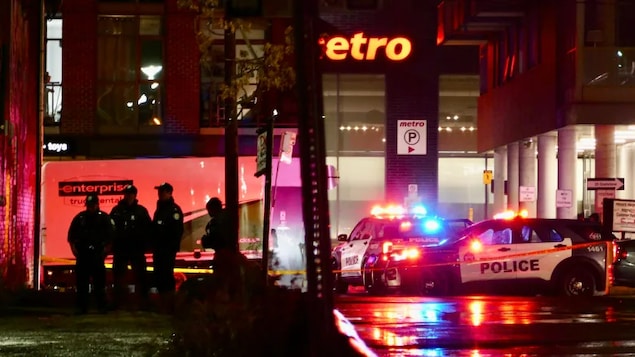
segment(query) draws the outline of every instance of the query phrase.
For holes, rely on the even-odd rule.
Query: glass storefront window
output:
[[[329,191],[331,234],[333,239],[339,234],[349,234],[354,225],[363,217],[369,215],[371,209],[374,204],[383,203],[385,195],[385,80],[383,75],[367,74],[324,74],[323,79],[324,109],[327,156],[327,164],[335,167],[338,171],[339,181],[337,187]]]
[[[439,159],[439,173],[438,179],[439,193],[438,214],[443,217],[450,219],[459,218],[467,218],[471,208],[473,213],[473,219],[477,221],[485,218],[485,202],[488,201],[487,216],[491,217],[493,213],[491,209],[493,202],[493,195],[489,186],[486,187],[483,183],[483,171],[487,168],[493,170],[495,161],[491,158],[487,159],[487,165],[484,157],[446,157]]]

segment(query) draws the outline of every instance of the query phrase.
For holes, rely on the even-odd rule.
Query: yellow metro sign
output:
[[[355,60],[362,61],[372,61],[376,59],[378,52],[383,51],[387,59],[393,61],[401,61],[407,58],[412,52],[412,44],[410,40],[404,37],[396,37],[392,38],[384,37],[366,37],[362,31],[354,34],[350,39],[342,36],[336,36],[328,38],[322,38],[318,41],[323,47],[325,56],[329,59],[335,61],[341,61],[347,59],[349,55]]]

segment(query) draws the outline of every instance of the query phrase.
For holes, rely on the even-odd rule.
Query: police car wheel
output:
[[[348,284],[342,281],[341,276],[340,274],[335,274],[334,279],[334,291],[339,294],[346,294],[348,291]]]
[[[365,279],[364,283],[366,289],[369,294],[374,296],[386,294],[386,290],[387,290],[385,286],[379,277],[379,272],[371,271],[365,274]]]
[[[570,270],[565,272],[560,280],[560,291],[562,295],[569,296],[593,296],[595,289],[595,279],[592,273],[586,269],[581,269],[577,270]]]

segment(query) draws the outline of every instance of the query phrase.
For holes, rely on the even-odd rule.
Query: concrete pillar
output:
[[[571,200],[572,202],[570,207],[561,207],[557,208],[557,218],[575,219],[578,211],[577,203],[576,176],[576,163],[577,159],[576,142],[577,139],[575,126],[568,126],[558,130],[558,147],[557,151],[558,169],[558,190],[565,190],[571,192]]]
[[[507,199],[504,188],[507,175],[507,147],[497,147],[494,152],[494,203],[493,208],[494,214],[505,211],[507,206]]]
[[[523,141],[518,145],[519,155],[519,187],[525,187],[528,189],[533,189],[534,193],[533,197],[530,198],[530,201],[525,201],[519,202],[519,210],[526,210],[529,217],[536,217],[536,200],[537,196],[536,173],[536,143],[531,138]]]
[[[615,177],[616,171],[616,149],[614,136],[615,134],[615,129],[613,125],[595,125],[595,137],[596,141],[595,156],[595,177]]]
[[[595,178],[616,178],[616,157],[615,134],[615,129],[613,125],[595,125],[595,137],[596,141],[595,156]],[[616,193],[597,190],[595,192],[595,212],[600,214],[602,214],[603,198],[612,196],[614,197]]]
[[[633,159],[632,154],[632,144],[622,144],[617,149],[616,172],[616,176],[625,178],[625,184],[624,190],[619,190],[615,193],[617,198],[627,199],[629,197],[633,197],[633,189],[631,171],[632,171],[631,166],[632,167],[631,163]]]
[[[507,145],[507,193],[508,191],[507,209],[515,211],[518,211],[519,205],[519,142],[515,142]]]
[[[556,135],[540,135],[538,138],[538,159],[537,216],[539,218],[556,218],[556,197],[558,169],[556,149],[557,139]]]

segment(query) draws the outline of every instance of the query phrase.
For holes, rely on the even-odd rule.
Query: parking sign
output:
[[[397,120],[397,155],[426,155],[427,151],[427,120]]]

